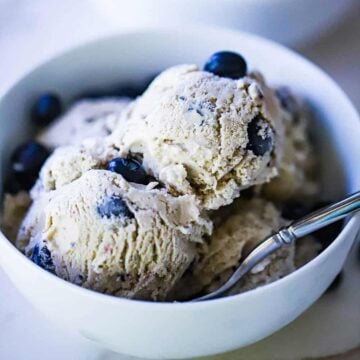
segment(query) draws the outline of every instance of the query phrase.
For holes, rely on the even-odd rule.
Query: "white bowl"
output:
[[[50,274],[34,264],[19,252],[4,236],[0,234],[0,263],[19,291],[50,319],[112,350],[141,357],[174,359],[208,355],[227,351],[253,343],[273,333],[293,320],[303,312],[324,292],[341,268],[359,227],[359,217],[353,217],[333,243],[315,259],[301,269],[274,283],[242,294],[222,299],[199,303],[156,303],[126,300],[93,292],[68,283]],[[54,89],[66,100],[93,86],[115,84],[120,80],[139,79],[171,65],[186,62],[202,64],[210,54],[220,49],[231,49],[243,53],[251,68],[261,69],[271,83],[288,84],[311,103],[318,117],[314,124],[319,152],[323,159],[324,189],[328,194],[338,194],[345,190],[350,192],[360,188],[360,129],[358,115],[345,95],[329,77],[311,63],[283,47],[251,35],[211,28],[194,28],[179,30],[155,30],[124,34],[94,42],[68,52],[40,66],[16,84],[0,101],[0,152],[1,169],[5,168],[10,153],[19,142],[31,135],[28,120],[29,106],[37,95],[45,90]]]
[[[323,32],[330,28],[348,13],[355,1],[350,0],[223,0],[220,5],[219,0],[184,0],[180,1],[158,0],[142,0],[122,2],[115,0],[92,1],[99,14],[107,20],[110,25],[116,28],[131,27],[141,24],[141,26],[187,26],[191,24],[201,24],[222,26],[254,33],[290,45],[298,44],[315,39]]]

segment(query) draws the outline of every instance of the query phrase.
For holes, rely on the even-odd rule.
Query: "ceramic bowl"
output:
[[[239,295],[200,303],[154,303],[122,299],[90,291],[64,281],[36,266],[16,249],[4,236],[0,233],[0,262],[3,269],[19,290],[31,303],[53,321],[100,344],[104,347],[119,352],[141,357],[170,359],[202,356],[224,352],[251,344],[273,333],[288,324],[302,313],[318,299],[341,269],[359,228],[359,217],[353,217],[333,243],[315,259],[297,271],[276,282]],[[354,191],[360,188],[360,125],[357,113],[343,92],[325,73],[302,57],[276,44],[252,35],[213,28],[192,28],[177,30],[148,30],[122,34],[95,41],[67,52],[33,70],[5,94],[0,103],[0,155],[1,181],[12,150],[25,139],[30,137],[33,130],[28,121],[29,108],[34,99],[45,90],[56,90],[67,103],[82,92],[95,87],[108,86],[131,80],[136,81],[174,64],[191,63],[203,64],[210,54],[221,49],[231,49],[242,53],[252,69],[260,69],[271,84],[287,84],[307,100],[314,110],[315,117],[312,126],[318,153],[321,158],[321,168],[324,192],[331,196]]]
[[[220,26],[254,33],[288,45],[299,45],[314,40],[344,18],[355,4],[356,0],[238,0],[223,0],[220,7],[218,0],[184,0],[180,1],[158,0],[144,0],[121,2],[114,0],[92,0],[93,5],[101,16],[113,27],[131,27],[139,25],[146,26],[179,26],[183,27],[193,23]]]

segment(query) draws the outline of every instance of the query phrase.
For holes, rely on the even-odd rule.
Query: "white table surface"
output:
[[[12,84],[35,65],[71,46],[98,37],[121,30],[121,24],[114,24],[99,16],[88,0],[69,1],[71,0],[54,1],[0,0],[0,95]],[[336,293],[324,297],[299,319],[277,334],[249,348],[217,358],[226,360],[297,359],[303,357],[297,353],[292,353],[291,349],[306,349],[306,357],[335,354],[360,345],[360,291],[358,280],[360,273],[360,267],[353,255],[346,265],[344,283]],[[0,359],[9,360],[37,360],[41,359],[58,360],[68,359],[81,360],[122,360],[130,358],[106,351],[75,335],[67,333],[50,323],[39,313],[20,295],[0,269]],[[360,32],[359,11],[354,11],[351,17],[320,39],[297,49],[324,69],[340,84],[359,110],[360,106],[359,82],[360,78]],[[341,359],[360,359],[360,354],[353,352]]]

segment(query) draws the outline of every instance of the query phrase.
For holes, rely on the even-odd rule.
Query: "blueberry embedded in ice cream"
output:
[[[247,131],[248,139],[247,150],[251,150],[256,156],[263,156],[267,151],[271,150],[272,146],[272,139],[271,135],[265,125],[264,121],[259,118],[260,117],[255,117],[248,125]]]
[[[115,158],[109,162],[107,168],[108,170],[119,174],[123,176],[126,181],[147,185],[148,181],[148,177],[142,165],[137,161],[133,159],[127,158]]]
[[[52,259],[51,254],[47,247],[45,246],[40,247],[40,245],[36,244],[34,248],[32,253],[31,260],[36,264],[46,270],[50,272],[55,273],[55,267]]]
[[[109,198],[106,198],[102,203],[97,206],[97,211],[101,217],[111,218],[112,216],[116,217],[120,217],[126,219],[130,219],[134,218],[134,214],[130,211],[127,205],[123,199],[119,196],[113,196]]]
[[[206,63],[204,67],[204,71],[207,71],[219,76],[228,78],[235,79],[241,78],[245,76],[247,72],[247,66],[246,62],[243,57],[239,54],[233,52],[227,51],[222,51],[220,52],[214,53]]]
[[[38,176],[40,170],[43,164],[46,160],[50,154],[47,148],[40,144],[34,141],[30,141],[18,147],[14,152],[11,158],[11,172],[13,176],[22,186],[26,190],[30,189],[36,180]]]
[[[33,106],[31,114],[32,119],[35,124],[42,126],[48,125],[56,118],[61,114],[62,110],[62,106],[60,98],[55,94],[51,93],[47,93],[39,97],[39,98]]]

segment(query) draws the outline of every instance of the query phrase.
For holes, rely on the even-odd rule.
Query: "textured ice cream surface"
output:
[[[104,169],[109,161],[114,158],[118,157],[120,153],[119,149],[107,143],[105,138],[91,138],[85,139],[82,143],[74,145],[64,146],[57,148],[45,163],[40,172],[39,178],[36,184],[32,190],[33,198],[38,192],[55,190],[79,178],[90,169]]]
[[[308,132],[310,117],[304,105],[287,90],[279,88],[276,92],[269,88],[261,74],[254,72],[237,79],[222,77],[200,70],[194,65],[181,65],[166,70],[156,78],[143,95],[131,103],[122,97],[79,101],[39,135],[38,140],[54,151],[42,167],[37,181],[30,193],[6,194],[1,228],[16,246],[41,267],[75,284],[104,293],[130,298],[152,300],[181,300],[212,291],[224,284],[252,248],[286,223],[279,211],[293,202],[311,203],[317,190],[315,178],[315,157]],[[303,265],[318,254],[320,244],[309,236],[295,246],[284,247],[256,266],[230,293],[238,293],[277,280]],[[141,168],[141,176],[136,177],[128,165],[132,163]]]
[[[280,228],[285,222],[273,204],[265,200],[258,198],[250,200],[244,200],[240,198],[231,208],[231,215],[215,226],[213,234],[202,243],[198,245],[198,256],[184,276],[177,284],[170,296],[172,299],[192,297],[200,293],[208,293],[218,288],[226,282],[241,262],[245,254],[252,250],[255,246]],[[260,263],[237,285],[232,289],[231,293],[238,293],[276,280],[295,270],[294,259],[294,246],[286,246],[275,253]]]
[[[146,186],[127,183],[120,175],[103,170],[90,170],[78,179],[54,191],[42,192],[34,201],[20,229],[16,245],[30,257],[38,259],[42,251],[51,255],[51,262],[47,258],[47,263],[58,276],[79,285],[105,293],[132,298],[162,300],[194,259],[196,243],[201,242],[204,234],[211,232],[211,223],[201,216],[193,195],[173,197],[164,190],[150,189]]]
[[[204,209],[216,209],[233,201],[243,189],[256,184],[262,184],[277,175],[282,154],[283,129],[280,117],[279,103],[260,75],[255,73],[238,80],[218,77],[208,72],[200,71],[195,65],[181,65],[167,70],[157,77],[145,93],[124,112],[121,126],[117,127],[110,137],[123,154],[134,153],[142,157],[144,166],[149,173],[166,185],[171,192],[179,194],[195,194]]]
[[[109,135],[114,129],[119,119],[121,113],[130,102],[129,98],[124,97],[114,98],[110,97],[93,100],[82,100],[75,103],[65,114],[60,117],[53,123],[39,134],[38,141],[50,148],[54,149],[60,146],[78,144],[83,140],[90,137],[100,137]]]
[[[309,129],[309,122],[312,120],[311,115],[305,104],[288,89],[283,87],[277,90],[277,94],[281,101],[281,111],[285,132],[283,148],[283,157],[279,169],[279,174],[268,183],[264,185],[262,191],[265,196],[274,201],[283,202],[289,199],[298,199],[302,201],[307,200],[314,201],[318,192],[318,187],[316,179],[316,157],[314,153],[315,150],[310,140]]]

